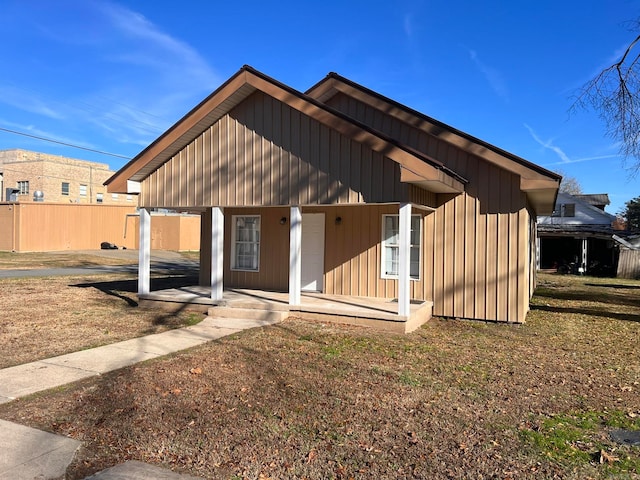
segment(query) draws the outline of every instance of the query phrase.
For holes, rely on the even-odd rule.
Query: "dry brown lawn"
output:
[[[36,269],[47,268],[70,267],[97,266],[102,265],[118,265],[136,263],[128,257],[118,256],[118,254],[111,254],[107,251],[96,251],[94,252],[21,252],[17,253],[13,252],[0,252],[0,270],[11,269]]]
[[[0,321],[0,368],[37,360],[179,327],[199,321],[204,317],[191,311],[166,312],[137,307],[137,279],[131,274],[110,274],[95,276],[74,276],[14,279],[0,279],[0,289],[2,301],[2,317]]]
[[[298,478],[302,479],[507,478],[640,478],[640,447],[615,444],[608,435],[617,428],[640,430],[640,282],[543,275],[526,324],[521,326],[435,319],[411,335],[382,334],[371,330],[289,320],[273,327],[250,330],[184,352],[0,406],[0,417],[76,438],[85,444],[67,473],[69,479],[77,479],[132,458],[205,478],[220,479]]]

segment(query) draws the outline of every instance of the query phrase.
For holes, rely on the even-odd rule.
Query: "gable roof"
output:
[[[605,194],[577,194],[573,196],[577,198],[594,206],[602,206],[602,210],[603,208],[611,203],[609,199],[608,194],[604,193]]]
[[[559,192],[557,198],[555,211],[561,204],[575,204],[577,208],[574,217],[554,217],[547,215],[538,215],[538,221],[539,225],[554,223],[555,219],[562,218],[564,224],[569,224],[596,225],[605,224],[610,225],[617,217],[593,205],[581,198],[583,195],[573,195],[563,192]]]
[[[110,192],[128,192],[128,181],[140,182],[166,162],[213,124],[253,93],[259,90],[327,126],[383,154],[401,166],[401,181],[414,184],[433,192],[456,193],[463,191],[467,180],[437,160],[405,145],[351,118],[313,98],[267,76],[245,64],[241,69],[105,182]]]
[[[522,158],[437,120],[332,72],[304,93],[322,102],[327,102],[336,94],[343,93],[403,122],[467,152],[480,157],[508,171],[520,175],[521,181],[521,189],[527,194],[535,209],[540,213],[552,211],[561,177],[558,173],[552,172]]]

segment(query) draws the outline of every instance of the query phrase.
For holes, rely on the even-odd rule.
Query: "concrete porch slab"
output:
[[[195,302],[202,306],[209,305],[207,312],[213,317],[236,316],[231,309],[279,312],[289,312],[291,316],[306,319],[366,326],[392,332],[407,333],[416,329],[431,318],[433,303],[417,301],[411,303],[411,315],[401,316],[397,314],[398,303],[391,299],[385,299],[340,295],[329,295],[311,292],[302,292],[300,306],[289,306],[289,293],[246,289],[225,289],[222,300],[214,303],[210,300],[210,288],[199,286],[185,287],[154,291],[141,297],[149,305],[163,306]]]

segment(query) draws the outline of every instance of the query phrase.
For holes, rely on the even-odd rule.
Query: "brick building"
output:
[[[107,164],[76,159],[55,155],[18,149],[0,150],[0,202],[12,201],[24,202],[43,201],[49,203],[64,203],[137,205],[136,195],[108,193],[103,183],[114,174]]]

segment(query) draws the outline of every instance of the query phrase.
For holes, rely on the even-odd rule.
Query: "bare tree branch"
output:
[[[570,110],[574,111],[579,108],[595,110],[605,125],[606,134],[620,145],[620,152],[630,164],[631,171],[636,174],[640,169],[640,54],[633,52],[640,41],[640,35],[636,35],[626,48],[619,60],[603,70],[579,89]],[[631,23],[634,31],[640,31],[640,19]]]

